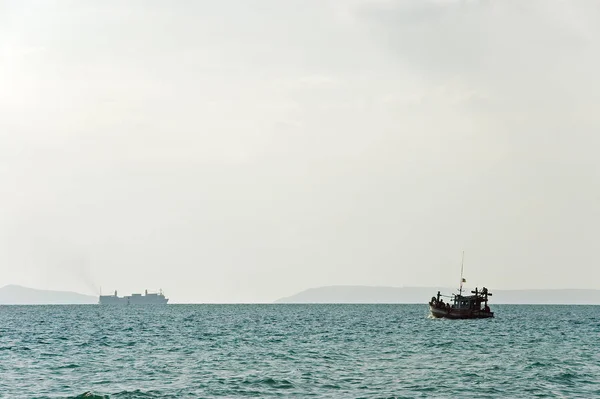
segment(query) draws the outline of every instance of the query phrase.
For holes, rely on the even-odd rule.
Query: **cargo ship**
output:
[[[119,297],[116,290],[113,295],[100,295],[99,300],[99,304],[105,305],[113,305],[146,304],[167,304],[169,299],[165,297],[161,289],[158,293],[150,293],[146,289],[144,295],[140,294],[133,294],[129,296]]]

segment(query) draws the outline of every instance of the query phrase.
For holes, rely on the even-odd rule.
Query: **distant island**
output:
[[[0,288],[0,305],[43,305],[66,304],[94,304],[98,303],[98,297],[71,292],[61,291],[39,290],[16,285],[8,285]]]
[[[456,289],[444,287],[386,287],[364,286],[327,286],[316,288],[308,289],[294,295],[276,300],[275,303],[376,303],[427,303],[431,297],[435,295],[438,290],[445,294],[455,293]],[[600,290],[582,289],[545,289],[523,290],[498,290],[488,287],[493,294],[491,304],[592,304],[596,305],[600,304]]]
[[[278,299],[274,303],[283,304],[337,303],[344,304],[426,304],[439,290],[444,294],[454,293],[456,289],[445,287],[397,287],[336,285],[308,289],[294,295]],[[600,290],[586,289],[554,289],[514,290],[497,290],[492,287],[488,287],[493,294],[491,304],[581,304],[600,305]],[[8,285],[0,288],[0,305],[57,305],[80,304],[98,304],[98,297],[74,292],[63,291],[41,290],[15,285]]]

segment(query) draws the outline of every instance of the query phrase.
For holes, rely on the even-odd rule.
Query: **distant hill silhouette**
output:
[[[19,305],[56,304],[96,304],[98,301],[98,297],[80,294],[75,292],[55,291],[33,289],[16,285],[8,285],[0,288],[0,304],[9,305]]]
[[[454,293],[457,289],[438,287],[385,287],[363,286],[328,286],[305,290],[292,296],[279,299],[274,303],[427,303],[439,290],[444,294]],[[488,287],[493,294],[491,304],[600,304],[600,290],[579,289],[531,290],[496,290],[492,287]]]

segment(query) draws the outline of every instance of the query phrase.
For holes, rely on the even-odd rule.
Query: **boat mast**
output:
[[[462,252],[461,270],[460,285],[459,292],[459,296],[463,295],[462,294],[463,281],[464,281],[463,277],[464,261],[464,249]]]

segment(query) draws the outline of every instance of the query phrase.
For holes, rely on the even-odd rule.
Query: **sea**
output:
[[[120,398],[487,398],[600,398],[600,306],[493,305],[496,318],[477,320],[449,320],[428,318],[428,305],[279,305],[264,305],[0,306],[0,398]]]

